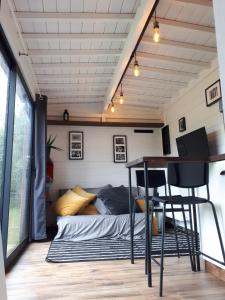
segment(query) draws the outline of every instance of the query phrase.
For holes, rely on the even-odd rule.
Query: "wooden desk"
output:
[[[169,156],[167,157],[162,157],[144,156],[125,164],[128,169],[129,193],[130,220],[130,230],[131,252],[131,263],[134,264],[133,241],[133,204],[134,206],[132,195],[131,168],[144,168],[145,188],[145,236],[146,249],[145,258],[145,272],[150,274],[149,279],[148,286],[152,286],[151,266],[151,262],[149,258],[149,254],[148,253],[150,244],[149,241],[150,234],[149,225],[149,201],[146,199],[149,199],[149,195],[148,172],[148,168],[166,168],[169,162],[205,162],[202,160],[195,160],[186,158]],[[193,220],[194,230],[198,229],[197,228],[197,224],[196,209],[193,205]],[[200,272],[200,257],[198,253],[196,256],[196,264],[195,269]]]

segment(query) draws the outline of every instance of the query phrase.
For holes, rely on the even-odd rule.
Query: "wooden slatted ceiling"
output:
[[[14,0],[16,14],[33,66],[41,92],[46,94],[49,98],[49,111],[54,114],[58,111],[57,104],[62,109],[60,103],[92,103],[103,103],[110,100],[111,87],[116,86],[112,81],[119,80],[115,75],[118,71],[118,62],[128,37],[131,26],[141,0],[58,0]],[[157,10],[157,14],[160,24],[161,42],[157,45],[152,42],[152,23],[147,29],[137,52],[138,61],[141,66],[141,75],[138,79],[132,76],[132,66],[128,69],[124,79],[124,89],[126,100],[124,107],[118,107],[114,116],[134,116],[137,111],[137,105],[141,106],[138,112],[140,116],[145,115],[146,106],[152,109],[151,117],[155,115],[160,116],[164,109],[164,105],[192,80],[198,77],[199,72],[209,67],[211,61],[217,56],[214,28],[213,12],[210,0],[160,0]],[[93,115],[99,114],[99,107],[97,112],[93,110]],[[114,101],[118,101],[118,91]],[[110,112],[107,110],[106,114],[110,117]],[[89,108],[86,114],[90,114]]]

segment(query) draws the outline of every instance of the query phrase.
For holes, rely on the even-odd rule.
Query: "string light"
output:
[[[133,69],[133,73],[135,77],[138,77],[140,74],[140,70],[138,62],[136,58],[136,51],[134,55],[135,59]]]
[[[111,108],[111,112],[114,113],[115,111],[114,103],[112,102]]]
[[[122,82],[121,84],[121,88],[119,100],[120,104],[123,104],[124,102],[124,98],[122,88]]]
[[[160,41],[160,36],[159,23],[156,18],[156,9],[155,11],[155,20],[153,26],[153,41],[157,43]]]

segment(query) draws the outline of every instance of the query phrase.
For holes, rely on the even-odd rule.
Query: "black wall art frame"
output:
[[[221,88],[220,79],[219,79],[207,88],[205,89],[206,105],[206,106],[210,106],[214,104],[222,98]]]
[[[113,147],[114,163],[127,163],[127,139],[126,135],[114,135],[113,138]]]
[[[186,129],[186,121],[185,117],[183,117],[178,120],[179,128],[179,132],[184,132]]]
[[[69,160],[83,160],[84,157],[83,152],[83,132],[81,131],[70,131],[69,134]]]

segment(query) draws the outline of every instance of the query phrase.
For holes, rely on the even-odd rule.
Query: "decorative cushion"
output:
[[[90,202],[95,200],[96,198],[96,194],[90,193],[84,190],[81,186],[78,185],[76,186],[71,190],[81,196],[86,198],[86,199],[90,200]]]
[[[128,214],[129,212],[129,196],[128,189],[123,186],[119,186],[121,187],[116,187],[106,188],[102,189],[97,195],[97,199],[100,198],[106,208],[106,212],[105,214],[115,215],[124,214]],[[140,210],[137,206],[137,212],[141,211]]]
[[[110,213],[104,203],[100,198],[98,198],[94,201],[94,205],[99,213],[102,215],[109,215]]]
[[[138,205],[142,212],[146,211],[145,210],[145,201],[142,197],[141,199],[137,199],[136,201]]]
[[[67,216],[74,215],[80,210],[87,206],[90,202],[90,200],[77,194],[70,190],[68,190],[64,195],[57,199],[57,200],[54,204],[54,211],[55,211],[57,215],[63,216]]]
[[[99,213],[96,208],[95,205],[91,204],[88,205],[88,206],[82,209],[78,212],[78,215],[95,215],[99,214]]]

